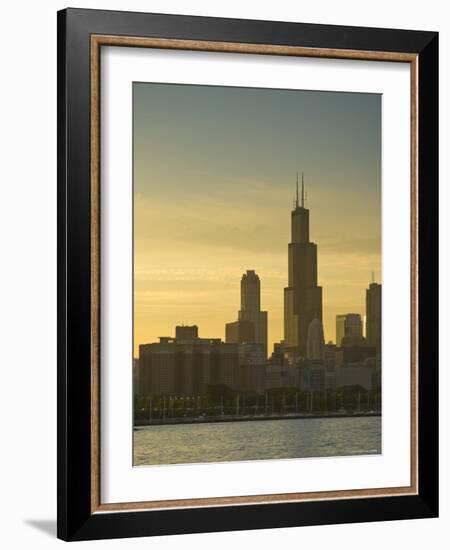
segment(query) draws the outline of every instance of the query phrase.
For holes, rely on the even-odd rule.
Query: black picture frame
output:
[[[438,513],[438,33],[430,32],[155,14],[77,9],[58,11],[58,365],[58,537],[65,540],[78,540],[253,529],[436,517]],[[416,54],[418,58],[418,294],[419,369],[418,374],[418,495],[256,504],[97,513],[91,512],[91,372],[91,281],[90,110],[90,52],[92,35],[107,35],[229,42],[365,51],[400,52]]]

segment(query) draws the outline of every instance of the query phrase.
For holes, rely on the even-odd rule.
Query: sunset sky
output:
[[[318,245],[318,284],[323,287],[323,321],[326,341],[335,339],[335,315],[341,313],[356,312],[365,315],[365,292],[373,270],[378,283],[381,277],[381,95],[342,93],[134,83],[134,344],[137,357],[139,344],[157,341],[158,336],[174,336],[176,324],[198,324],[201,337],[225,337],[225,323],[236,320],[240,302],[240,278],[247,269],[255,269],[261,280],[261,305],[268,312],[269,348],[283,337],[283,288],[287,286],[288,244],[290,237],[290,218],[295,190],[296,171],[304,172],[310,218],[310,239]]]

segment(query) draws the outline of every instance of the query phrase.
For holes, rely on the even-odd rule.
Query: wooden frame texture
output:
[[[327,26],[90,10],[67,9],[58,14],[58,537],[68,540],[275,527],[436,516],[438,512],[437,473],[437,195],[437,79],[438,35],[431,32]],[[280,55],[374,60],[409,63],[411,68],[411,465],[411,486],[383,489],[229,497],[188,500],[109,504],[100,503],[100,360],[99,331],[100,303],[100,48],[106,45]]]

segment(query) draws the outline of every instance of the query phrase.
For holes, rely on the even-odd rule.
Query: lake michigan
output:
[[[151,465],[279,459],[294,458],[369,455],[381,453],[381,416],[365,417],[317,418],[303,418],[241,422],[166,425],[139,427],[134,432],[134,466]]]

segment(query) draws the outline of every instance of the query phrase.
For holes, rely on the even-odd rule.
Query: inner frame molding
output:
[[[196,508],[218,506],[348,499],[358,498],[415,495],[419,494],[418,461],[418,245],[418,55],[409,53],[303,47],[244,43],[152,38],[92,34],[90,40],[90,230],[91,271],[90,276],[91,304],[90,332],[91,348],[91,472],[91,513],[140,510],[158,510],[180,508]],[[411,262],[410,271],[411,293],[411,362],[410,366],[411,384],[410,392],[411,412],[410,457],[410,486],[402,487],[311,492],[189,499],[114,503],[104,504],[100,501],[101,463],[100,440],[100,278],[100,222],[101,212],[100,197],[101,191],[100,158],[100,100],[101,78],[100,55],[102,46],[132,47],[231,53],[383,61],[406,63],[410,64],[410,97],[411,101],[410,124],[410,167],[411,179],[410,186]]]

